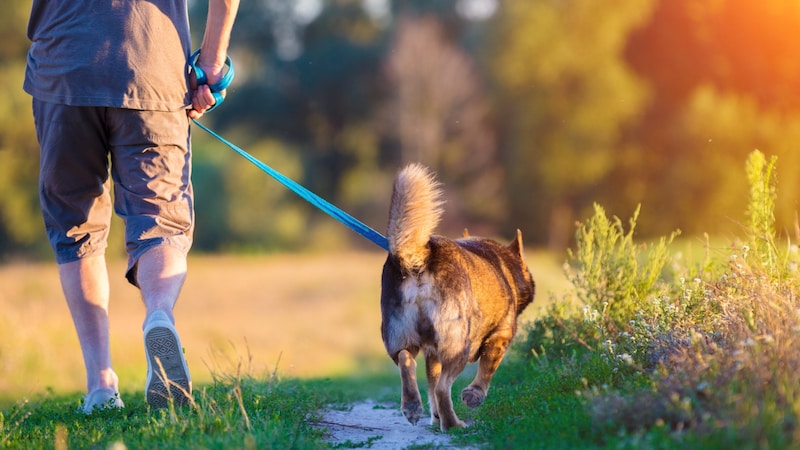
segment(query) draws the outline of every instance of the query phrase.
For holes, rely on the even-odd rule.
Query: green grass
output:
[[[3,412],[0,430],[0,442],[3,448],[161,448],[165,449],[202,448],[321,448],[320,433],[311,427],[314,416],[326,400],[303,383],[296,381],[277,382],[244,378],[240,380],[230,380],[203,387],[195,393],[196,404],[185,407],[151,411],[139,396],[129,395],[125,409],[98,411],[88,416],[75,412],[78,405],[73,396],[46,396]],[[59,447],[61,441],[66,447]]]

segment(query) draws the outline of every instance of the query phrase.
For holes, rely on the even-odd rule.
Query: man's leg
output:
[[[90,413],[96,407],[111,406],[122,407],[123,405],[118,393],[118,378],[112,368],[110,350],[108,307],[109,297],[109,284],[104,256],[92,256],[77,261],[59,264],[58,268],[62,287],[77,333],[83,354],[87,377],[87,394],[83,407],[85,412]]]
[[[129,258],[126,278],[140,289],[146,312],[143,328],[148,370],[145,390],[147,402],[154,407],[166,407],[172,399],[178,404],[190,401],[191,381],[179,337],[174,325],[173,310],[186,276],[186,255],[191,247],[194,222],[193,195],[190,178],[191,160],[188,119],[184,110],[171,112],[120,110],[109,110],[112,179],[115,183],[115,211],[125,222],[126,244]]]
[[[146,309],[146,320],[154,311],[163,311],[174,324],[173,310],[185,280],[187,270],[186,257],[182,251],[170,246],[157,246],[147,251],[138,260],[136,277]]]
[[[136,265],[136,277],[146,308],[146,317],[143,325],[145,349],[148,365],[148,370],[145,391],[147,403],[154,408],[168,407],[170,400],[179,406],[191,400],[191,379],[177,331],[174,326],[174,317],[172,312],[186,276],[186,257],[182,251],[166,244],[149,249],[141,255]]]
[[[117,389],[118,380],[111,366],[108,310],[109,288],[106,265],[103,256],[95,256],[59,265],[59,274],[64,294],[76,329],[83,353],[87,376],[87,390],[90,392],[96,389],[105,388]]]

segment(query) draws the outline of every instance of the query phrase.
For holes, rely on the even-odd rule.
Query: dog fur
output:
[[[395,180],[390,209],[388,229],[389,254],[383,268],[381,302],[382,319],[381,332],[386,351],[400,370],[402,391],[401,410],[410,423],[416,424],[424,411],[416,378],[416,357],[421,349],[425,359],[432,426],[438,422],[442,431],[466,424],[455,415],[451,395],[452,384],[468,363],[480,360],[476,377],[461,393],[462,403],[471,408],[481,405],[486,397],[490,382],[516,332],[518,316],[534,298],[535,284],[524,260],[521,233],[519,229],[513,242],[508,247],[489,239],[467,236],[454,240],[433,234],[443,212],[441,187],[430,170],[419,164],[411,164],[400,171]]]

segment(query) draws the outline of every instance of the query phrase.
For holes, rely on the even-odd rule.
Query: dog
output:
[[[534,300],[535,284],[524,260],[521,232],[517,230],[516,238],[507,247],[490,239],[467,236],[454,240],[433,234],[443,214],[442,186],[427,167],[415,163],[405,167],[398,173],[393,186],[387,235],[389,253],[382,270],[381,293],[381,334],[386,351],[401,372],[401,410],[410,423],[416,425],[424,412],[416,377],[416,356],[421,350],[425,358],[431,425],[439,424],[442,431],[467,425],[454,412],[451,391],[452,384],[468,363],[480,361],[476,377],[461,393],[462,403],[471,408],[481,405],[486,397],[490,382],[516,332],[518,315]]]

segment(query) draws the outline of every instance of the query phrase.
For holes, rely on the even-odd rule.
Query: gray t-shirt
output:
[[[144,110],[173,111],[185,108],[190,104],[187,70],[187,61],[191,48],[191,42],[186,0],[33,0],[27,35],[32,43],[28,55],[26,72],[23,87],[26,92],[41,101],[77,106],[102,106]]]

